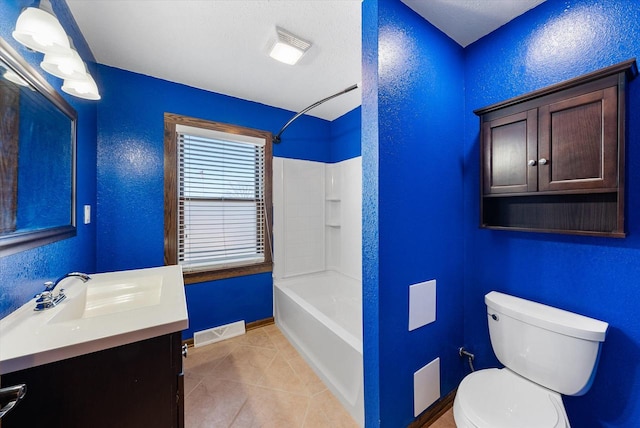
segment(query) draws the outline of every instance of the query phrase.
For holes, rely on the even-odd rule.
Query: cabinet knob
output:
[[[527,164],[529,165],[527,166],[534,166],[536,165],[536,161],[532,159],[530,159]]]
[[[540,158],[538,162],[540,165],[544,165],[547,164],[548,161],[546,160],[548,159],[542,158],[541,159]]]

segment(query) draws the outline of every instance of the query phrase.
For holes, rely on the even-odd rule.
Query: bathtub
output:
[[[336,272],[328,271],[274,280],[274,311],[276,324],[357,422],[364,426],[363,360],[362,351],[362,303],[360,282]]]

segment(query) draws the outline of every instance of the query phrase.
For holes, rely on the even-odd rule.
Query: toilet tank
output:
[[[565,395],[583,395],[590,389],[596,370],[600,349],[606,335],[608,324],[604,322],[563,310],[498,292],[492,291],[485,296],[490,336],[493,349],[499,361],[506,367],[524,377],[547,388]]]

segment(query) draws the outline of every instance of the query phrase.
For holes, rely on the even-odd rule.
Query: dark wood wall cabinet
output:
[[[181,332],[169,334],[80,356],[1,375],[3,384],[10,385],[21,383],[27,384],[27,392],[23,400],[2,419],[2,428],[20,427],[75,428],[180,428],[184,426],[184,409],[181,343]]]
[[[565,82],[474,111],[481,119],[481,227],[485,228],[617,237],[624,237],[625,109],[626,83],[638,73],[634,59]]]

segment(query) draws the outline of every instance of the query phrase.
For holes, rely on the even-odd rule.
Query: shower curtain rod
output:
[[[355,84],[339,92],[321,100],[307,107],[292,117],[280,130],[274,137],[273,142],[277,144],[281,142],[281,135],[289,125],[290,125],[299,117],[308,111],[322,104],[327,101],[346,93],[351,91],[357,88],[359,84]]]

